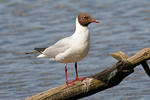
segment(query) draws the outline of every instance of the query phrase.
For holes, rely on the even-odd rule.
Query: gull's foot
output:
[[[77,80],[84,81],[82,80],[86,79],[86,77],[80,78],[77,77],[76,80],[73,81],[79,81]]]
[[[74,84],[74,81],[68,82],[67,80],[66,85],[73,84]]]
[[[85,77],[81,78],[76,78],[75,80],[68,82],[67,80],[66,85],[73,84],[74,84],[74,82],[78,81],[82,81],[87,78]]]

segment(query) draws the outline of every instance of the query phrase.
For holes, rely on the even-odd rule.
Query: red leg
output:
[[[75,62],[75,68],[76,76],[76,80],[74,81],[78,80],[82,81],[86,78],[79,78],[78,75],[77,66],[77,62]]]
[[[66,85],[72,84],[74,81],[69,82],[67,78],[67,64],[65,64],[65,75]]]
[[[65,64],[65,76],[66,84],[68,85],[67,73],[67,64]]]
[[[79,78],[78,75],[77,66],[77,62],[75,62],[75,69],[76,75],[76,79],[70,82],[68,81],[67,76],[67,64],[65,64],[65,75],[66,85],[71,84],[72,84],[76,81],[78,80],[82,81],[86,78]]]
[[[76,76],[76,80],[80,79],[78,77],[77,65],[77,62],[75,62],[75,68]]]

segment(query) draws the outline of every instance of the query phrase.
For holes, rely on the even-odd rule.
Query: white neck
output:
[[[75,33],[80,33],[81,32],[88,31],[89,30],[87,26],[83,26],[79,23],[78,18],[77,16],[76,21],[76,26]]]
[[[89,41],[90,39],[89,30],[87,26],[82,26],[79,22],[77,17],[76,20],[76,28],[74,34],[72,36],[76,39],[83,41]]]

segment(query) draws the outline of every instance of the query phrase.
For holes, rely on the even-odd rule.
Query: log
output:
[[[27,98],[24,100],[75,100],[88,96],[106,89],[110,88],[119,84],[123,79],[129,75],[134,72],[134,68],[140,64],[142,64],[143,67],[147,74],[149,74],[150,70],[146,61],[150,59],[150,48],[145,48],[141,50],[134,55],[130,57],[129,57],[124,53],[120,51],[116,53],[110,53],[111,56],[118,60],[118,62],[112,66],[94,75],[88,76],[82,81],[78,81],[74,82],[74,84],[67,85],[65,84],[51,89],[34,95]]]

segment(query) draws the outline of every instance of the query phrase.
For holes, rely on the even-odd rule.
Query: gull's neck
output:
[[[77,17],[76,20],[76,28],[74,34],[71,36],[76,40],[77,40],[81,42],[81,41],[85,43],[85,42],[89,42],[90,39],[89,30],[87,26],[82,26],[79,22]]]
[[[89,31],[88,26],[83,26],[79,23],[78,18],[77,16],[76,20],[76,24],[75,35],[76,33],[79,34],[83,34],[87,32],[88,34]]]

